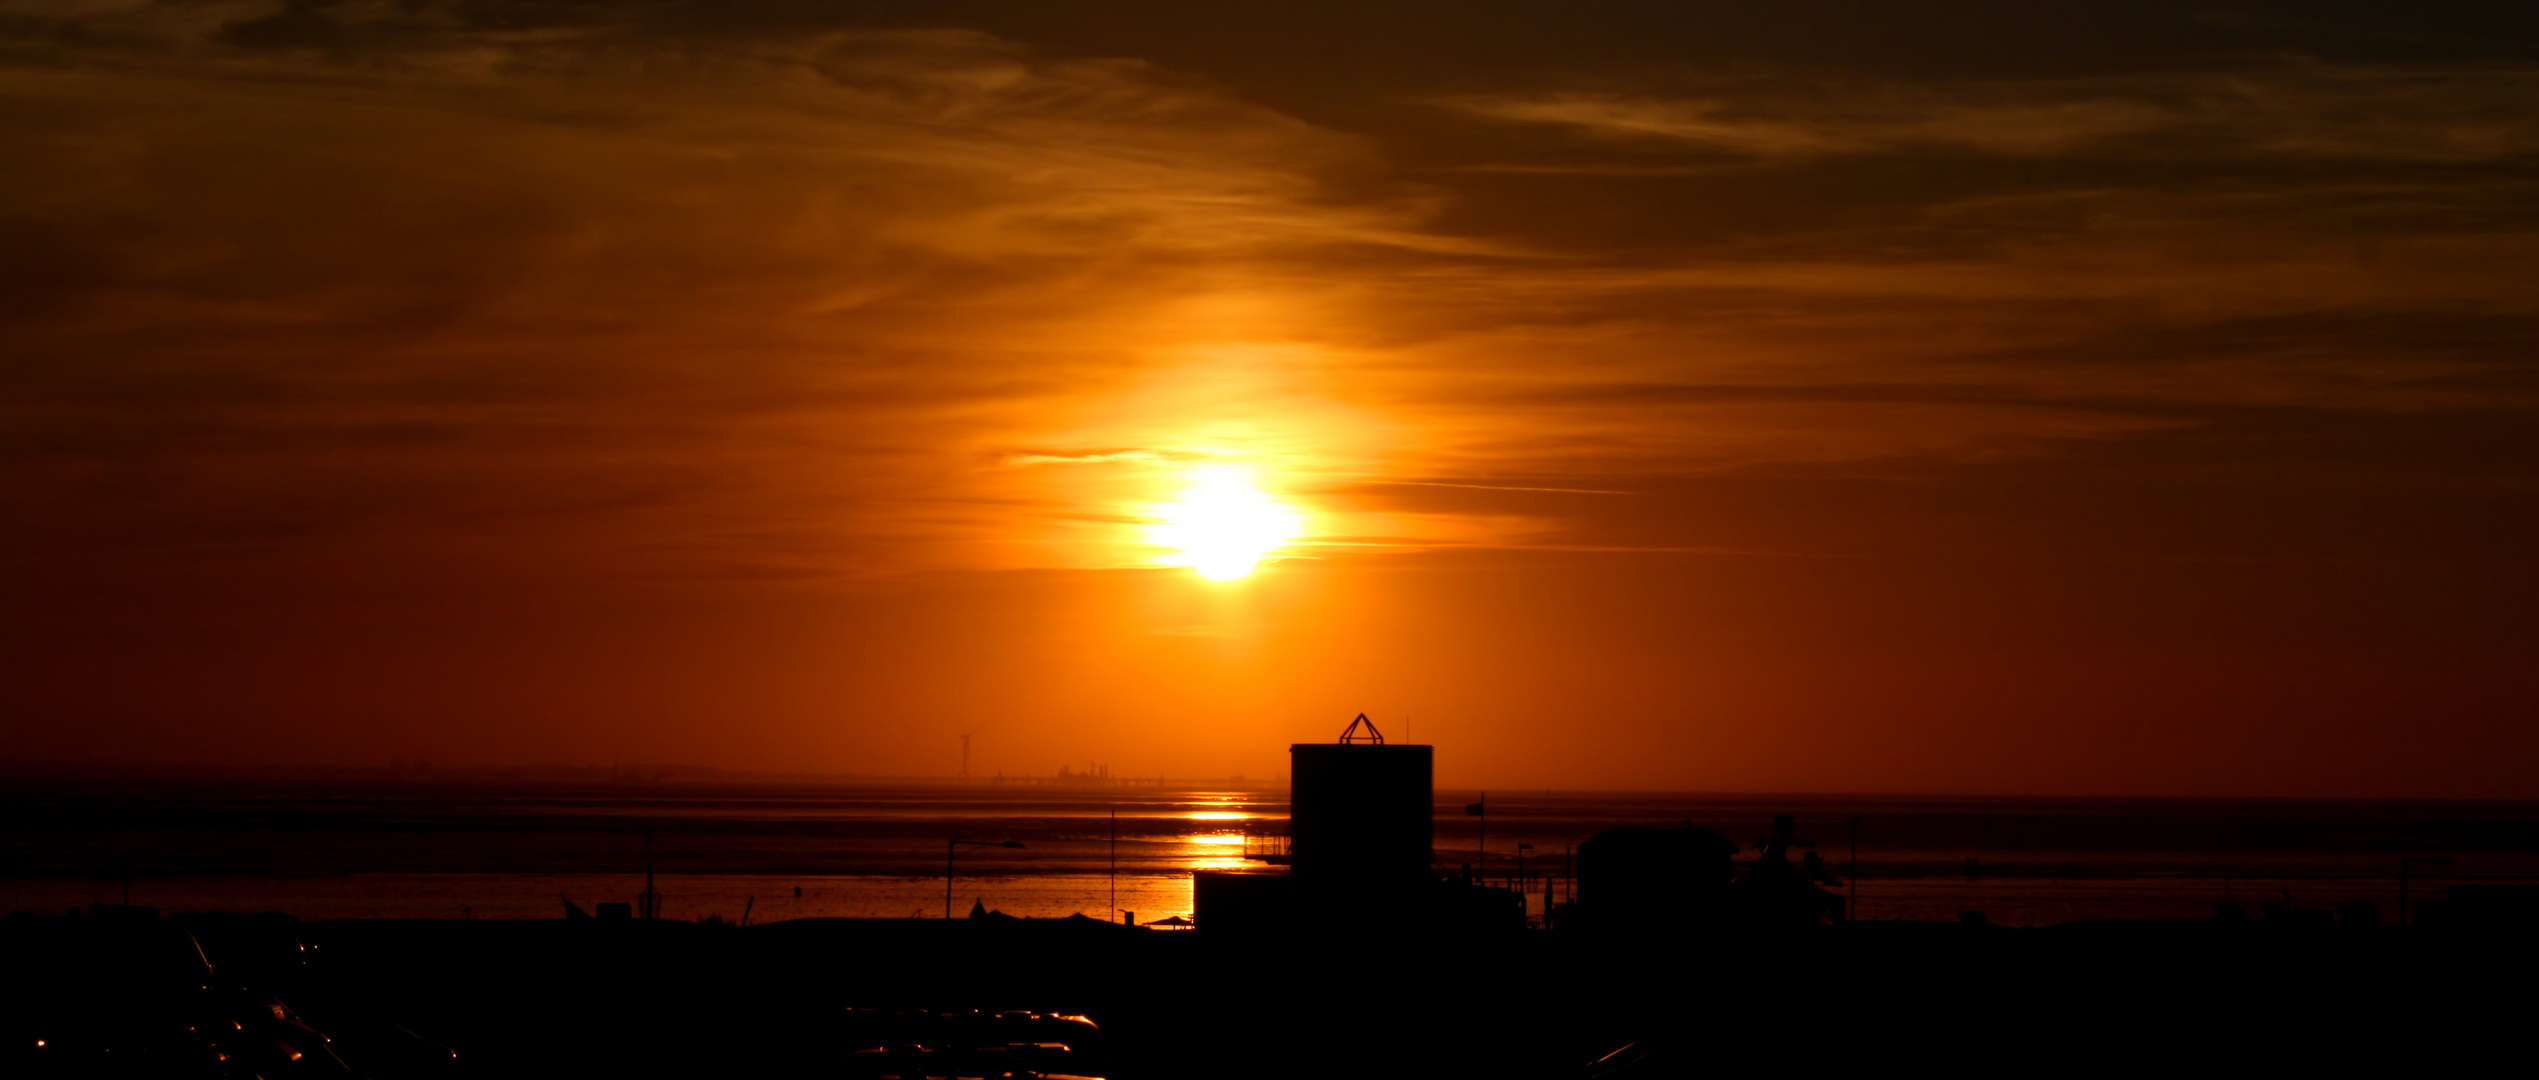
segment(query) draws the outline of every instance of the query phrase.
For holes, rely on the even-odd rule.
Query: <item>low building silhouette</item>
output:
[[[2418,923],[2432,929],[2508,933],[2539,937],[2539,886],[2494,884],[2467,884],[2448,887],[2444,900],[2418,902]]]
[[[1577,848],[1577,898],[1556,913],[1555,925],[1561,928],[1641,928],[1713,919],[1725,910],[1737,845],[1717,834],[1687,825],[1669,829],[1627,827],[1608,830],[1586,840]]]
[[[1797,839],[1794,815],[1779,815],[1774,818],[1774,833],[1761,844],[1758,859],[1739,874],[1732,887],[1730,917],[1749,928],[1784,929],[1823,925],[1844,920],[1843,898],[1823,887],[1841,884],[1826,871],[1821,857],[1810,849],[1801,864],[1793,865],[1788,857],[1792,849],[1812,848],[1814,843]]]

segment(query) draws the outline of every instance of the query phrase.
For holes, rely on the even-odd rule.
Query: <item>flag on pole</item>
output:
[[[1479,816],[1483,814],[1485,803],[1477,802],[1472,804],[1468,804],[1464,809],[1467,816]]]

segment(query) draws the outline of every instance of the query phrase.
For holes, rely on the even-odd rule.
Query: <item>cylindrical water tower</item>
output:
[[[1432,852],[1433,747],[1422,745],[1387,745],[1362,714],[1337,743],[1291,745],[1290,869],[1297,886],[1308,889],[1413,886],[1430,881]]]

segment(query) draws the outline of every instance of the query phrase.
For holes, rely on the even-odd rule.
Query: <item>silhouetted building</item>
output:
[[[2444,901],[2419,903],[2420,923],[2428,927],[2526,933],[2539,933],[2539,886],[2484,884],[2450,886]]]
[[[1775,817],[1773,834],[1758,846],[1759,855],[1751,864],[1734,862],[1740,846],[1719,835],[1687,825],[1674,829],[1618,828],[1593,836],[1578,848],[1578,898],[1555,912],[1554,926],[1564,929],[1632,934],[1662,931],[1787,928],[1824,925],[1844,918],[1843,898],[1823,887],[1840,885],[1814,850],[1793,864],[1789,852],[1813,846],[1796,838],[1794,816]]]
[[[1844,914],[1843,898],[1819,886],[1840,884],[1825,871],[1821,858],[1807,858],[1803,868],[1788,861],[1793,848],[1813,848],[1812,842],[1796,839],[1795,817],[1783,814],[1774,818],[1774,834],[1763,843],[1759,858],[1738,876],[1732,890],[1733,916],[1746,926],[1771,929],[1810,926],[1842,921]]]
[[[1687,826],[1670,829],[1627,827],[1602,832],[1580,844],[1577,854],[1578,893],[1576,901],[1562,915],[1562,925],[1643,926],[1656,923],[1705,918],[1718,912],[1725,900],[1738,845],[1711,832]]]
[[[1286,873],[1271,871],[1198,871],[1193,874],[1193,909],[1198,927],[1211,932],[1247,933],[1282,927],[1290,920],[1290,878]]]
[[[1462,881],[1440,882],[1433,872],[1433,747],[1386,744],[1367,717],[1359,715],[1336,743],[1291,745],[1290,815],[1287,850],[1274,858],[1287,863],[1287,872],[1201,872],[1194,875],[1194,913],[1203,932],[1237,932],[1362,925],[1521,929],[1524,919],[1522,900],[1513,892]]]
[[[1430,880],[1433,842],[1433,747],[1374,743],[1297,744],[1291,747],[1290,870],[1301,888],[1423,885]]]

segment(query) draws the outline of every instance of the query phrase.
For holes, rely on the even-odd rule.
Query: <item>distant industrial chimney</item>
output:
[[[1291,746],[1290,867],[1298,886],[1310,888],[1424,884],[1429,881],[1432,857],[1433,747],[1387,744],[1367,715],[1359,714],[1334,744],[1296,744]]]

